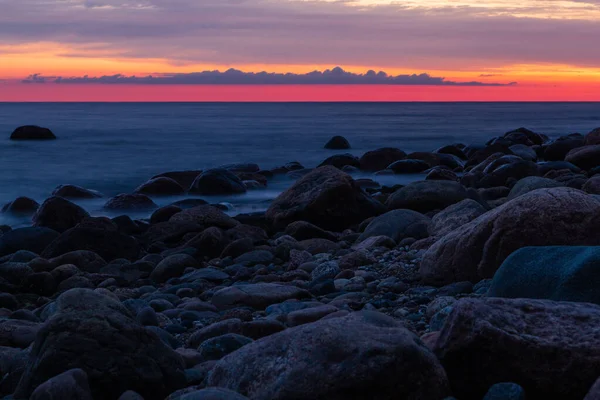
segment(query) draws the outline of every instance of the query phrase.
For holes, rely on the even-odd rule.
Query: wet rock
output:
[[[162,222],[167,222],[173,216],[183,210],[179,207],[174,205],[168,205],[158,209],[151,215],[150,222],[152,224],[156,224]]]
[[[184,188],[189,188],[197,177],[203,172],[200,170],[190,170],[186,171],[173,171],[160,174],[151,178],[153,179],[163,177],[169,178],[175,180],[181,186]]]
[[[432,167],[426,162],[421,160],[411,159],[404,159],[395,162],[386,167],[388,169],[392,171],[397,174],[403,174],[420,173],[425,171]]]
[[[424,213],[435,210],[443,209],[468,198],[468,194],[465,188],[460,184],[456,182],[444,181],[419,181],[407,185],[393,193],[385,204],[391,209],[408,209]]]
[[[573,135],[563,136],[547,144],[544,148],[544,159],[547,161],[563,161],[568,153],[572,150],[576,148],[584,146],[584,137],[579,134],[571,134]]]
[[[451,232],[438,241],[424,254],[419,273],[427,283],[445,284],[462,280],[476,282],[484,278],[491,278],[504,260],[513,252],[522,247],[552,245],[593,245],[600,244],[600,236],[596,233],[599,229],[597,221],[600,210],[600,203],[583,192],[568,188],[554,188],[550,189],[539,189],[516,198]]]
[[[300,299],[310,297],[309,293],[305,290],[293,286],[289,286],[267,283],[256,283],[258,284],[240,285],[223,288],[215,293],[211,301],[216,307],[222,310],[242,306],[247,306],[259,309],[264,309],[269,305],[291,299]]]
[[[589,170],[600,165],[600,145],[589,145],[571,150],[565,157],[565,161],[569,162],[585,170]]]
[[[81,207],[63,198],[54,196],[46,200],[37,211],[32,218],[33,225],[37,227],[45,227],[61,233],[77,225],[81,221],[90,215]]]
[[[185,193],[185,189],[177,182],[171,178],[163,177],[154,178],[136,188],[135,192],[147,195],[159,195],[161,196],[178,195]]]
[[[246,188],[241,180],[232,172],[226,169],[211,169],[204,172],[195,179],[189,189],[190,193],[208,195],[237,194],[246,193]]]
[[[108,200],[104,207],[105,209],[110,210],[146,210],[158,208],[158,207],[150,198],[143,194],[120,194]]]
[[[55,399],[74,400],[93,400],[89,385],[87,374],[81,369],[72,369],[56,376],[43,383],[35,389],[30,398],[32,400],[51,400]]]
[[[201,205],[183,211],[172,216],[169,221],[173,223],[193,223],[207,227],[214,226],[224,229],[229,229],[239,225],[239,222],[225,214],[224,212],[213,206],[207,205]]]
[[[520,180],[515,184],[508,195],[508,199],[511,200],[522,195],[530,192],[534,190],[545,188],[551,188],[565,186],[560,183],[554,180],[535,176],[530,176],[532,177],[527,177]]]
[[[20,250],[26,250],[34,253],[39,254],[52,242],[61,234],[51,229],[43,227],[32,227],[30,228],[21,228],[9,231],[0,236],[0,256],[3,256],[14,253]]]
[[[52,196],[56,196],[61,197],[68,199],[88,199],[99,198],[103,196],[95,191],[86,189],[78,186],[66,184],[67,185],[60,185],[52,192]]]
[[[482,398],[490,386],[499,382],[513,382],[523,387],[529,399],[567,398],[583,398],[596,379],[600,361],[600,345],[595,331],[600,319],[600,307],[590,304],[521,299],[463,299],[454,305],[454,309],[440,334],[434,349],[446,370],[454,393],[457,397],[465,400]]]
[[[342,230],[369,217],[380,214],[385,211],[385,207],[377,201],[369,197],[355,182],[350,176],[331,166],[326,166],[318,168],[297,181],[293,186],[278,196],[267,211],[266,216],[276,229],[281,230],[294,221],[306,221],[328,230]]]
[[[18,215],[31,215],[35,213],[39,207],[39,203],[32,199],[27,197],[18,197],[13,201],[4,205],[2,208],[2,213],[8,213]]]
[[[43,382],[61,373],[74,368],[80,368],[88,374],[90,387],[94,398],[116,398],[127,390],[135,390],[147,399],[161,399],[184,384],[183,361],[180,356],[162,343],[155,334],[150,332],[136,322],[126,308],[117,301],[108,297],[86,289],[74,289],[63,294],[56,300],[56,313],[48,319],[39,332],[31,354],[31,361],[26,369],[15,393],[15,398],[26,398]]]
[[[587,146],[592,145],[596,145],[600,144],[600,128],[595,128],[586,135],[585,136],[585,140],[584,144]]]
[[[531,161],[519,160],[520,161],[506,163],[499,166],[491,165],[489,169],[486,169],[486,175],[482,177],[478,184],[479,187],[487,187],[510,186],[510,181],[520,180],[520,179],[531,176],[536,176],[541,175],[537,164]]]
[[[459,179],[455,172],[444,167],[435,167],[429,171],[425,179],[426,180],[439,180],[458,181]]]
[[[57,138],[50,129],[33,125],[28,125],[26,126],[21,126],[15,129],[10,136],[10,140],[52,140]]]
[[[430,352],[415,336],[392,319],[381,314],[364,312],[333,319],[326,319],[286,330],[245,346],[218,362],[208,377],[208,385],[228,388],[255,399],[324,398],[332,400],[353,398],[402,399],[424,399],[443,398],[448,392],[447,383],[444,371]]]
[[[482,215],[487,211],[482,205],[475,201],[470,199],[467,199],[448,207],[434,216],[429,227],[429,232],[433,235],[441,237],[458,228],[472,221]],[[421,238],[415,237],[416,240]]]
[[[351,148],[350,144],[348,140],[342,136],[334,136],[325,144],[324,148],[327,149],[332,149],[336,150],[349,149]]]
[[[395,162],[406,158],[406,153],[399,149],[395,148],[382,148],[365,153],[360,159],[360,169],[366,171],[374,172],[386,169],[391,164]]]
[[[402,209],[388,212],[374,219],[366,228],[357,241],[361,242],[370,237],[381,236],[387,236],[397,242],[410,237],[417,239],[421,239],[429,236],[428,229],[431,222],[431,219],[415,211]]]
[[[360,165],[359,159],[355,156],[350,154],[339,154],[330,157],[323,161],[318,167],[327,166],[332,166],[341,169],[347,166],[358,168]]]
[[[463,149],[464,147],[460,148],[462,146],[453,144],[454,145],[450,145],[444,146],[435,151],[436,153],[443,154],[451,154],[463,160],[465,160],[469,157],[464,153]]]

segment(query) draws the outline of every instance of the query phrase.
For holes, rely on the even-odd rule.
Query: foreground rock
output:
[[[379,313],[362,312],[339,318],[327,319],[293,328],[247,345],[218,362],[208,378],[208,385],[228,388],[256,400],[298,399],[319,398],[337,400],[352,398],[403,399],[441,399],[449,393],[445,373],[434,356],[415,336],[396,321]]]
[[[28,228],[21,228],[10,231],[0,236],[0,257],[15,253],[20,250],[24,250],[39,254],[61,234],[51,229],[42,227],[30,227]]]
[[[495,275],[487,296],[494,297],[547,299],[561,301],[586,302],[600,304],[600,247],[566,246],[557,246],[553,247],[529,247],[518,250],[506,259]]]
[[[111,298],[86,289],[73,289],[61,295],[56,302],[56,312],[44,325],[38,335],[30,356],[30,362],[27,367],[15,393],[15,398],[28,398],[35,388],[47,380],[73,368],[79,368],[87,373],[91,390],[94,398],[115,399],[127,390],[134,390],[147,399],[162,399],[185,383],[183,371],[184,363],[180,356],[168,347],[154,334],[137,323],[126,308],[117,301]]]
[[[87,374],[82,369],[72,369],[54,377],[39,386],[32,394],[30,399],[33,400],[65,399],[70,400],[93,400],[89,386]]]
[[[465,299],[456,303],[433,349],[445,367],[454,395],[458,398],[468,400],[480,400],[492,384],[503,382],[513,382],[523,387],[528,399],[570,398],[582,399],[597,379],[600,368],[600,339],[596,333],[600,318],[600,307],[591,304],[519,299],[515,300],[501,299]]]
[[[392,239],[397,243],[406,238],[422,239],[429,236],[429,227],[431,219],[417,212],[410,210],[394,210],[375,218],[366,228],[357,241],[361,242],[370,237],[382,236],[386,236]]]
[[[600,203],[592,197],[578,190],[568,188],[536,189],[480,216],[475,220],[451,232],[436,242],[424,255],[420,268],[420,273],[426,282],[434,284],[444,284],[466,280],[473,282],[486,278],[492,278],[497,269],[509,255],[520,248],[530,246],[567,245],[600,245]]]
[[[79,206],[63,198],[54,196],[48,199],[42,204],[34,215],[32,221],[34,226],[49,228],[61,233],[75,226],[85,218],[89,217],[89,213]]]
[[[420,181],[409,184],[393,193],[389,198],[386,204],[390,209],[408,209],[420,212],[425,212],[443,209],[468,198],[468,194],[465,188],[459,182],[445,181]]]
[[[294,221],[306,221],[327,230],[340,231],[354,224],[361,223],[364,219],[384,213],[386,207],[366,194],[349,175],[331,166],[325,166],[316,169],[297,181],[294,185],[276,198],[266,212],[266,216],[276,229],[281,230]]]
[[[242,306],[247,306],[259,309],[263,309],[270,305],[292,299],[300,299],[310,297],[310,294],[305,290],[293,286],[289,286],[267,283],[260,283],[256,284],[241,285],[224,288],[216,292],[211,301],[218,309],[227,309]]]
[[[52,140],[57,138],[50,129],[32,125],[17,127],[13,132],[10,137],[11,140]]]

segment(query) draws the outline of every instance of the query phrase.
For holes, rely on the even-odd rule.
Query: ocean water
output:
[[[322,147],[332,135],[344,135],[353,147],[348,152],[359,156],[368,150],[390,146],[409,151],[430,151],[451,143],[477,144],[521,126],[555,137],[575,132],[586,133],[600,125],[600,103],[0,103],[0,206],[19,196],[29,196],[40,202],[47,198],[57,185],[69,183],[100,191],[107,197],[129,192],[154,175],[169,171],[207,168],[235,162],[254,162],[267,169],[297,160],[307,167],[313,167],[337,151],[326,150]],[[211,202],[229,202],[232,206],[231,214],[265,209],[274,197],[292,183],[283,177],[269,183],[269,188],[239,196],[220,196],[205,199]],[[33,123],[50,128],[59,140],[16,142],[7,140],[15,127]],[[106,199],[79,202],[94,215],[109,215],[101,209]],[[27,220],[0,214],[0,222],[16,226],[27,224]],[[419,176],[395,176],[388,179],[386,183],[414,181]],[[158,198],[154,200],[160,205],[171,203],[174,198]]]

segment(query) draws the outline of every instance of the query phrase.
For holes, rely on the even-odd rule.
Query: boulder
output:
[[[441,237],[462,226],[472,221],[482,215],[487,211],[481,204],[471,199],[465,199],[465,200],[450,206],[438,213],[433,217],[429,226],[429,234]]]
[[[77,186],[73,185],[60,185],[52,192],[52,196],[56,196],[61,197],[68,199],[90,199],[103,197],[100,193]]]
[[[579,134],[571,134],[573,135],[563,136],[551,142],[544,146],[544,159],[547,161],[563,161],[568,153],[572,150],[579,147],[584,146],[584,137]]]
[[[398,243],[402,240],[406,238],[422,239],[429,236],[428,231],[431,219],[415,211],[402,209],[391,211],[377,217],[371,221],[359,238],[357,242],[361,242],[370,237],[382,236],[383,235],[389,237]]]
[[[428,170],[425,180],[441,180],[458,181],[459,179],[455,172],[445,167],[440,167],[438,166]]]
[[[13,201],[4,205],[2,208],[2,213],[8,213],[18,215],[31,215],[35,213],[39,207],[39,203],[32,199],[27,197],[18,197]]]
[[[404,328],[402,324],[382,314],[370,312],[361,312],[342,317],[325,319],[288,329],[247,345],[219,361],[208,376],[208,385],[228,388],[256,400],[301,399],[326,399],[330,400],[355,399],[441,399],[449,393],[445,373],[434,356],[415,335]]]
[[[157,283],[165,283],[168,279],[181,276],[187,267],[198,268],[199,266],[198,262],[192,257],[186,254],[176,254],[168,257],[161,261],[151,273],[150,278]]]
[[[358,168],[360,165],[359,159],[355,156],[350,154],[338,154],[328,158],[322,162],[319,167],[330,165],[328,166],[333,166],[339,169],[341,169],[347,166]]]
[[[143,194],[120,194],[108,200],[104,207],[105,209],[110,210],[148,210],[158,208],[158,207],[150,198]]]
[[[89,385],[87,373],[81,369],[72,369],[56,376],[43,383],[34,390],[29,400],[51,400],[55,399],[72,400],[93,400]]]
[[[598,145],[592,145],[576,148],[570,151],[565,157],[565,161],[569,162],[585,170],[589,170],[600,165],[600,144]]]
[[[571,188],[553,188],[549,189],[539,189],[518,197],[486,213],[475,220],[451,232],[439,240],[424,254],[419,271],[426,282],[433,284],[446,284],[459,281],[477,282],[486,278],[492,278],[497,269],[509,255],[520,248],[530,246],[567,245],[600,245],[600,225],[598,224],[600,215],[600,203],[585,193]]]
[[[493,144],[480,149],[474,149],[467,154],[469,158],[468,162],[465,164],[465,168],[473,167],[481,163],[487,159],[491,156],[497,153],[505,154],[509,155],[513,154],[508,145],[500,144]]]
[[[60,233],[64,232],[74,227],[85,218],[91,216],[83,208],[63,198],[54,196],[47,199],[39,208],[32,218],[33,226],[50,228]]]
[[[511,200],[515,198],[530,192],[538,189],[560,187],[565,186],[560,183],[554,180],[540,177],[536,176],[530,176],[519,180],[513,187],[508,195],[508,199]]]
[[[451,154],[463,160],[465,160],[469,157],[465,154],[463,150],[464,146],[453,144],[454,145],[447,145],[440,148],[435,151],[435,153],[442,154]]]
[[[587,146],[588,145],[599,145],[600,143],[600,128],[595,128],[586,135],[585,136],[584,144]]]
[[[305,290],[292,286],[268,283],[257,283],[252,284],[232,286],[221,289],[214,294],[211,301],[218,308],[222,310],[236,307],[245,306],[251,307],[257,309],[264,309],[269,305],[282,302],[291,299],[300,299],[310,297],[310,294]]]
[[[537,161],[537,154],[535,150],[528,146],[522,144],[518,144],[516,145],[510,146],[510,150],[517,156],[525,160],[534,162]]]
[[[300,241],[315,238],[319,238],[331,240],[336,240],[336,236],[332,233],[322,229],[315,225],[305,221],[296,221],[287,226],[284,233]]]
[[[395,162],[406,158],[406,153],[399,149],[395,148],[382,148],[365,153],[360,159],[360,169],[366,171],[374,172],[386,169],[391,164]]]
[[[233,163],[231,164],[227,164],[219,166],[218,168],[227,170],[236,173],[249,174],[256,173],[260,171],[260,165],[253,163]]]
[[[272,203],[266,213],[266,217],[276,230],[283,230],[286,226],[295,221],[306,221],[327,230],[340,231],[367,218],[383,213],[386,209],[383,205],[366,194],[349,175],[331,166],[325,166],[316,169],[300,179],[290,188],[278,196]]]
[[[87,289],[73,289],[62,294],[56,301],[56,311],[44,324],[38,334],[30,355],[30,361],[15,392],[14,398],[28,398],[38,385],[57,375],[74,368],[79,368],[87,373],[93,398],[111,399],[116,398],[127,390],[134,390],[147,399],[164,399],[167,395],[185,384],[184,363],[180,355],[165,345],[156,335],[137,323],[126,307],[112,298]]]
[[[202,205],[184,210],[172,216],[169,220],[170,223],[192,223],[208,227],[213,226],[225,229],[233,228],[241,224],[236,220],[229,216],[219,209],[213,206],[207,205]]]
[[[75,227],[65,232],[48,245],[42,253],[42,256],[46,258],[53,258],[64,254],[78,250],[87,250],[95,253],[107,261],[123,258],[132,261],[137,260],[141,250],[139,243],[132,237],[119,232],[93,228]]]
[[[550,246],[548,247],[527,247],[518,250],[505,260],[494,276],[488,295],[492,297],[515,298],[530,298],[592,303],[600,304],[600,247],[568,246]]]
[[[418,181],[405,186],[392,194],[388,199],[386,205],[391,209],[408,209],[424,213],[430,211],[443,209],[468,198],[467,190],[458,182],[446,181]]]
[[[196,178],[190,187],[189,192],[195,194],[209,195],[240,194],[246,192],[246,188],[242,181],[232,172],[226,169],[209,169]]]
[[[529,146],[536,145],[542,145],[544,142],[544,138],[540,135],[526,128],[522,127],[515,130],[507,132],[503,137],[505,139],[509,141],[514,144],[521,144]]]
[[[479,187],[486,187],[509,186],[509,182],[512,180],[518,180],[530,176],[537,176],[541,174],[536,163],[529,161],[519,159],[519,161],[511,162],[501,165],[496,168],[494,164],[490,165],[490,167],[485,170],[486,175],[482,177],[478,184]]]
[[[163,177],[155,178],[150,180],[136,188],[135,192],[147,195],[163,196],[178,195],[185,193],[185,189],[177,182],[171,178]]]
[[[588,193],[597,195],[600,194],[600,175],[596,175],[588,180],[586,182],[582,187],[582,191],[583,190]]]
[[[348,140],[342,136],[334,136],[325,144],[324,148],[327,149],[341,150],[345,149],[349,149],[351,148],[350,144]]]
[[[150,224],[155,224],[169,221],[170,218],[176,214],[182,211],[182,208],[174,205],[168,205],[158,209],[152,213],[150,220]]]
[[[42,253],[43,250],[61,234],[51,229],[43,227],[30,227],[28,228],[20,228],[9,231],[0,236],[0,257],[15,253],[20,250],[26,250],[38,254]]]
[[[40,323],[23,320],[10,319],[0,320],[0,346],[20,348],[27,348],[33,343],[41,327]]]
[[[402,159],[404,160],[399,160],[386,167],[390,170],[397,174],[401,174],[420,173],[425,171],[432,167],[426,162],[421,160],[411,159]]]
[[[557,302],[544,300],[490,298],[486,299],[463,299],[455,304],[434,346],[434,350],[445,368],[454,393],[458,398],[466,400],[480,400],[491,386],[500,382],[513,382],[523,387],[529,399],[581,399],[597,379],[600,368],[600,338],[597,334],[597,328],[600,323],[600,306],[583,303]]]
[[[184,188],[189,188],[197,177],[203,172],[200,170],[192,170],[188,171],[175,171],[163,173],[152,177],[152,179],[163,177],[169,178],[175,180],[180,185]]]
[[[11,135],[9,140],[52,140],[57,138],[50,129],[42,127],[31,125],[21,126],[15,129]]]

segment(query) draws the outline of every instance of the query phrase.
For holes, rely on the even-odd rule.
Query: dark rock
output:
[[[95,273],[100,271],[100,269],[106,265],[106,261],[99,255],[92,251],[80,250],[67,252],[50,260],[51,265],[59,268],[66,265],[73,265],[79,270],[91,273]]]
[[[544,142],[544,138],[540,135],[526,128],[522,127],[515,130],[506,133],[503,138],[508,140],[514,144],[521,144],[529,146],[536,145],[542,145]]]
[[[17,127],[13,132],[10,137],[11,140],[52,140],[57,138],[50,129],[32,125]]]
[[[421,160],[411,159],[402,159],[391,164],[386,167],[394,172],[394,173],[399,174],[420,173],[425,171],[432,167],[426,162]]]
[[[189,188],[195,180],[202,172],[201,170],[193,170],[189,171],[175,171],[163,173],[152,177],[152,179],[163,177],[169,178],[175,180],[181,186],[184,188]]]
[[[587,394],[584,400],[599,400],[600,398],[600,377],[595,383]]]
[[[32,227],[30,228],[21,228],[10,231],[0,236],[0,256],[3,256],[14,253],[20,250],[27,250],[39,254],[52,242],[61,234],[51,229],[43,227]]]
[[[310,297],[309,293],[305,290],[293,286],[289,286],[267,283],[256,283],[258,284],[240,285],[223,288],[214,294],[211,301],[216,307],[222,310],[242,306],[247,306],[259,309],[264,309],[269,305],[291,299],[300,299]]]
[[[198,348],[201,356],[205,361],[212,360],[219,360],[225,356],[239,349],[248,344],[253,342],[253,340],[241,335],[233,333],[226,334],[208,339],[201,344]]]
[[[191,256],[184,254],[176,254],[168,257],[161,261],[151,273],[150,278],[157,283],[161,283],[165,282],[169,279],[183,275],[184,270],[189,267],[194,268],[198,268],[199,266],[198,262]]]
[[[236,258],[234,261],[237,264],[241,264],[249,266],[260,264],[268,264],[274,259],[274,255],[270,251],[264,250],[254,250],[244,254]]]
[[[39,272],[27,276],[24,280],[22,284],[22,288],[26,291],[30,293],[34,293],[43,296],[52,296],[56,292],[58,283],[56,281],[53,275],[49,272]]]
[[[38,332],[41,328],[41,324],[29,321],[12,319],[8,320],[0,320],[0,346],[14,347],[21,348],[26,348],[31,345],[34,341]]]
[[[431,219],[415,211],[402,209],[388,212],[374,219],[366,228],[357,241],[361,242],[370,237],[383,236],[388,236],[396,242],[399,242],[404,239],[410,237],[417,239],[421,239],[429,236],[428,229],[431,222]]]
[[[582,188],[585,192],[592,194],[600,194],[600,175],[597,175],[586,181]]]
[[[367,218],[384,212],[385,208],[382,204],[368,196],[355,182],[350,176],[331,166],[325,166],[317,169],[300,179],[290,188],[278,196],[271,205],[266,214],[267,219],[273,224],[276,229],[283,230],[286,226],[295,221],[306,221],[328,230],[342,230]]]
[[[240,256],[245,253],[252,251],[254,248],[254,244],[252,240],[248,238],[243,239],[239,239],[232,242],[228,245],[224,249],[221,254],[221,258],[230,257],[235,258]]]
[[[192,391],[174,399],[170,398],[166,400],[248,400],[248,398],[237,393],[223,388],[212,387],[196,391]]]
[[[324,230],[308,222],[304,221],[297,221],[288,225],[284,232],[287,235],[289,235],[299,241],[304,240],[315,238],[321,238],[331,240],[336,240],[336,236],[330,232]]]
[[[189,223],[193,223],[207,227],[214,226],[225,229],[229,229],[239,225],[239,222],[225,214],[224,212],[213,206],[207,205],[202,205],[196,207],[184,210],[183,211],[172,216],[169,221],[179,223],[184,222]]]
[[[549,178],[553,178],[546,175],[550,172],[555,171],[568,170],[574,173],[580,173],[582,170],[578,167],[570,162],[564,161],[550,161],[546,162],[542,162],[538,163],[538,167],[540,175]]]
[[[163,196],[174,195],[179,195],[185,193],[185,189],[176,181],[170,178],[164,177],[160,177],[158,178],[154,178],[136,188],[135,192],[147,195],[159,195]]]
[[[463,299],[456,303],[435,345],[435,351],[444,366],[454,393],[460,399],[477,400],[482,398],[490,386],[500,382],[513,382],[523,387],[528,399],[573,398],[583,398],[597,378],[600,361],[600,342],[595,332],[600,321],[600,307],[590,304],[521,299]]]
[[[146,210],[158,208],[158,207],[150,198],[143,194],[120,194],[108,200],[104,207],[105,209],[110,210]]]
[[[390,209],[407,209],[425,213],[431,211],[445,208],[468,198],[467,190],[460,184],[456,182],[444,181],[419,181],[407,185],[393,193],[389,198],[386,204]]]
[[[32,199],[27,197],[18,197],[13,201],[4,205],[1,212],[14,214],[19,215],[31,215],[35,213],[39,207],[39,203]]]
[[[168,205],[158,209],[151,215],[150,222],[152,224],[156,224],[162,222],[167,222],[174,215],[182,211],[180,207],[173,205]]]
[[[527,177],[520,180],[515,184],[508,195],[508,199],[511,200],[515,198],[530,192],[534,190],[545,188],[551,188],[565,186],[560,183],[554,180],[535,176],[530,176],[532,177]]]
[[[63,198],[54,196],[47,199],[39,208],[32,218],[33,225],[39,227],[45,227],[61,233],[77,225],[83,219],[90,215],[81,207]]]
[[[214,227],[210,227],[205,230],[188,241],[184,246],[186,248],[195,248],[203,256],[211,258],[220,255],[228,241],[224,236],[223,232],[220,228]]]
[[[441,237],[458,228],[472,221],[482,215],[487,211],[482,205],[475,201],[470,199],[466,199],[462,201],[446,208],[434,216],[429,227],[430,234]],[[415,237],[415,239],[421,239],[416,237]]]
[[[589,170],[595,167],[600,166],[600,145],[590,145],[571,150],[565,157],[565,161],[569,162],[585,170]]]
[[[530,161],[520,160],[515,162],[500,165],[496,169],[494,164],[490,165],[490,169],[486,168],[485,175],[479,182],[479,186],[482,187],[510,186],[509,181],[516,181],[526,177],[540,175],[540,171],[537,164]]]
[[[458,181],[459,179],[457,175],[453,171],[448,169],[445,167],[435,167],[429,171],[425,179],[426,180],[439,180]]]
[[[332,252],[339,249],[339,245],[332,241],[325,239],[308,239],[298,243],[301,249],[308,251],[312,255]]]
[[[158,326],[159,324],[158,318],[156,313],[153,308],[148,306],[143,308],[137,313],[136,318],[137,322],[145,326]]]
[[[141,250],[139,243],[133,237],[117,232],[107,231],[100,229],[74,227],[62,234],[46,247],[41,256],[47,258],[53,258],[71,252],[78,250],[87,250],[95,253],[105,260],[110,261],[120,258],[124,258],[132,261],[137,260]]]
[[[382,148],[365,153],[360,159],[360,169],[366,171],[374,172],[386,169],[391,164],[395,162],[406,158],[406,153],[399,149],[395,148]]]
[[[326,166],[332,166],[341,169],[347,166],[351,166],[357,168],[361,165],[360,164],[359,159],[355,156],[350,154],[338,154],[332,156],[328,158],[319,165],[319,167]]]
[[[497,383],[492,386],[486,394],[483,400],[525,400],[526,398],[525,393],[522,387],[514,383]]]
[[[235,194],[246,193],[246,188],[242,181],[231,171],[224,169],[211,169],[204,172],[195,179],[189,189],[190,193],[208,195]]]
[[[72,369],[56,376],[43,383],[34,390],[29,400],[51,400],[55,399],[74,400],[93,400],[90,389],[86,372],[81,369]]]
[[[144,398],[136,392],[134,391],[129,390],[125,392],[117,399],[120,400],[144,400]]]
[[[99,198],[103,196],[100,193],[77,186],[73,185],[60,185],[52,192],[52,196],[56,196],[61,197],[68,199],[86,199]]]
[[[292,328],[247,345],[218,362],[208,377],[208,385],[228,388],[254,399],[293,399],[318,398],[334,400],[354,398],[399,399],[430,399],[443,398],[448,392],[447,381],[443,368],[419,339],[394,320],[381,314],[364,312],[333,319],[324,319],[314,323]]]
[[[207,205],[209,203],[208,202],[202,199],[197,199],[194,198],[190,199],[185,199],[177,201],[171,204],[171,205],[176,206],[184,210],[192,208],[203,205]]]
[[[0,293],[0,308],[4,308],[12,310],[15,310],[18,306],[19,305],[18,301],[15,296],[9,293]]]
[[[553,188],[551,189],[539,189],[516,198],[451,232],[438,241],[424,254],[420,269],[420,273],[426,282],[444,284],[462,280],[476,282],[484,278],[491,278],[502,263],[509,255],[520,248],[530,246],[567,245],[600,245],[598,218],[600,214],[600,203],[583,192],[568,188]]]
[[[184,364],[181,357],[162,343],[155,334],[145,329],[134,320],[128,310],[119,302],[111,298],[86,289],[74,289],[63,294],[57,299],[55,314],[47,320],[39,332],[32,350],[29,363],[15,393],[15,398],[26,398],[44,381],[72,368],[82,368],[88,375],[93,397],[105,399],[116,398],[129,389],[137,391],[147,399],[161,399],[184,384]]]
[[[530,147],[526,145],[521,144],[517,144],[517,145],[510,146],[510,150],[517,156],[527,161],[533,161],[533,162],[537,161],[537,155],[535,151]]]
[[[586,135],[585,136],[585,140],[584,144],[588,146],[591,145],[596,145],[600,144],[600,128],[596,128],[591,131]]]
[[[465,161],[468,157],[460,147],[456,145],[448,145],[442,147],[435,151],[436,153],[445,154],[450,154],[455,156]]]
[[[465,164],[465,168],[476,166],[484,161],[494,154],[498,153],[510,155],[513,154],[508,145],[500,144],[492,144],[494,145],[487,146],[481,149],[476,150],[470,154],[468,154],[469,158],[468,162]]]
[[[572,134],[574,135],[563,136],[547,144],[544,148],[544,159],[547,161],[563,161],[568,153],[572,150],[576,148],[584,146],[584,137],[579,134]]]
[[[327,149],[341,150],[345,149],[349,149],[351,148],[350,144],[348,140],[342,136],[334,136],[325,144],[324,148]]]

